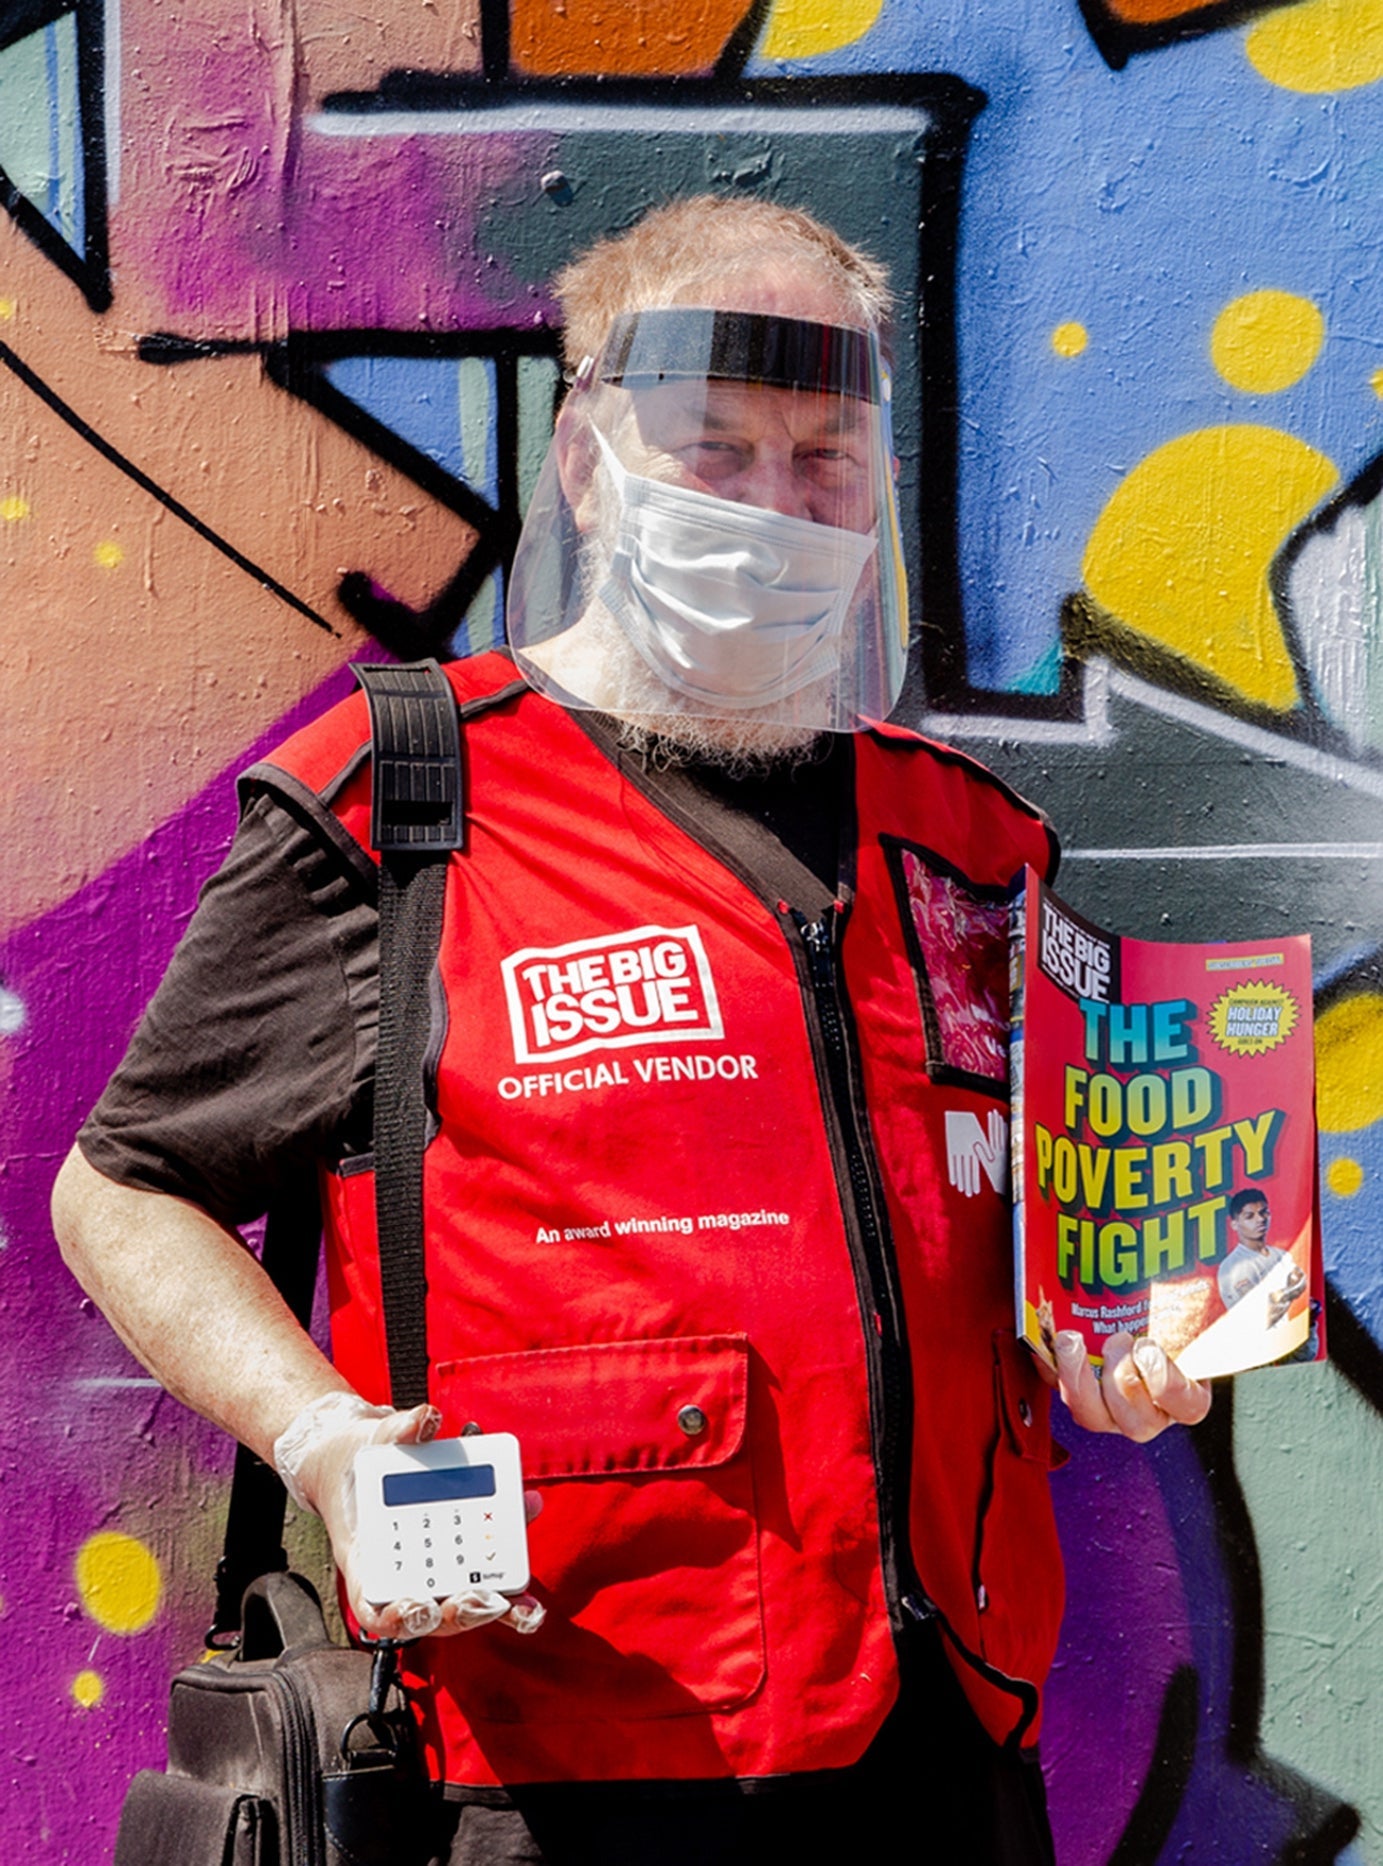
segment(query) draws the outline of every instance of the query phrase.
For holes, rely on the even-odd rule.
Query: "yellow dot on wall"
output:
[[[1361,1188],[1364,1178],[1364,1170],[1359,1162],[1349,1157],[1340,1157],[1330,1162],[1325,1171],[1325,1180],[1329,1191],[1337,1197],[1347,1198],[1354,1196]]]
[[[0,521],[9,522],[16,522],[29,518],[31,508],[26,500],[18,496],[0,497]]]
[[[1245,43],[1247,57],[1262,77],[1279,87],[1303,93],[1326,93],[1355,88],[1383,79],[1383,0],[1307,0],[1269,15],[1248,33]]]
[[[93,1708],[99,1704],[104,1695],[104,1682],[100,1675],[92,1670],[87,1669],[78,1673],[72,1682],[71,1693],[74,1700],[79,1706],[85,1709]]]
[[[1331,461],[1292,435],[1269,427],[1247,424],[1198,430],[1165,443],[1135,466],[1118,485],[1091,531],[1083,563],[1084,584],[1095,601],[1128,628],[1230,687],[1255,704],[1283,711],[1297,702],[1296,671],[1273,602],[1268,573],[1279,546],[1339,479]]]
[[[1268,288],[1246,294],[1226,305],[1215,321],[1210,344],[1212,362],[1223,379],[1233,387],[1249,393],[1275,393],[1300,380],[1314,363],[1324,340],[1325,324],[1319,309],[1306,297]]]
[[[1383,366],[1373,372],[1370,378],[1370,385],[1376,395],[1383,399]]]
[[[119,1532],[103,1531],[92,1536],[79,1550],[75,1565],[76,1579],[83,1606],[91,1617],[106,1630],[124,1634],[138,1632],[152,1620],[158,1608],[162,1580],[155,1557],[141,1541]]]
[[[1315,1030],[1318,1123],[1323,1133],[1341,1133],[1358,1131],[1383,1118],[1383,997],[1375,992],[1363,992],[1334,1003],[1318,1017]]]
[[[757,56],[768,59],[797,59],[829,52],[857,41],[870,31],[882,10],[882,0],[835,0],[828,7],[819,0],[776,0],[770,10]]]
[[[1068,321],[1060,324],[1052,331],[1050,341],[1053,352],[1065,359],[1072,359],[1082,354],[1088,345],[1089,337],[1086,327],[1078,321]]]
[[[8,321],[14,318],[17,308],[16,301],[10,298],[0,296],[0,321]]]
[[[123,548],[117,541],[108,539],[98,543],[93,550],[93,561],[102,568],[111,569],[117,568],[123,562],[124,556]]]

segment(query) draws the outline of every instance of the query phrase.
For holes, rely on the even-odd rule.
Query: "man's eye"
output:
[[[702,440],[682,449],[679,455],[685,465],[700,477],[722,476],[741,470],[744,460],[744,450],[736,443],[724,441]]]

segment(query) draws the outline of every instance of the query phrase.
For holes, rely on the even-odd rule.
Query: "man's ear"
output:
[[[595,529],[597,517],[597,500],[595,481],[599,457],[593,433],[584,409],[573,408],[570,396],[559,414],[554,434],[558,474],[563,494],[579,532],[585,533]]]

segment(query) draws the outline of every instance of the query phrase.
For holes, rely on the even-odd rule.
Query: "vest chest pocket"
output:
[[[756,1691],[765,1673],[758,1548],[747,1428],[748,1340],[741,1335],[590,1343],[443,1363],[434,1372],[434,1396],[444,1413],[444,1432],[457,1433],[468,1422],[518,1435],[525,1481],[541,1491],[545,1508],[529,1529],[533,1589],[548,1607],[548,1621],[531,1640],[486,1638],[481,1654],[470,1637],[456,1692],[466,1716],[475,1724],[668,1717],[733,1707]]]
[[[925,1067],[930,1078],[1007,1096],[1009,1007],[1007,890],[974,883],[933,851],[891,835],[881,837],[916,988],[925,1046]]]

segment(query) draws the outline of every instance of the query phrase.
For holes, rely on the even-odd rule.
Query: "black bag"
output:
[[[246,1591],[240,1646],[182,1670],[171,1683],[167,1773],[140,1771],[123,1805],[114,1866],[403,1866],[429,1857],[435,1803],[417,1764],[412,1719],[392,1676],[393,1649],[380,1648],[375,1655],[332,1643],[315,1589],[294,1573],[265,1574]]]

